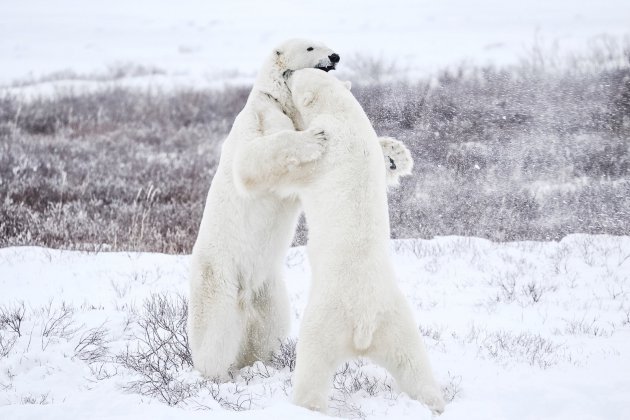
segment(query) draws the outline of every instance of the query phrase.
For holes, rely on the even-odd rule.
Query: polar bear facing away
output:
[[[312,172],[313,167],[310,163],[321,156],[326,146],[325,134],[319,128],[303,130],[301,120],[295,110],[286,82],[287,73],[302,68],[317,68],[322,74],[334,68],[340,58],[333,50],[312,41],[295,39],[286,42],[273,50],[262,67],[244,108],[235,119],[232,129],[223,145],[219,164],[209,190],[197,239],[192,253],[188,323],[189,344],[195,368],[207,377],[227,379],[230,371],[250,364],[257,360],[267,361],[288,332],[290,311],[288,297],[282,276],[284,258],[290,245],[301,206],[295,195],[287,194],[294,183]],[[388,167],[387,172],[392,183],[411,169],[407,148],[395,139],[383,138],[384,159],[394,158],[396,168]]]
[[[409,306],[397,285],[388,249],[390,234],[383,157],[377,136],[360,105],[342,83],[326,73],[307,69],[294,72],[289,81],[294,103],[306,126],[323,128],[328,135],[328,149],[315,164],[316,173],[299,192],[309,227],[308,253],[313,275],[310,296],[304,315],[298,340],[293,399],[296,404],[312,409],[325,410],[334,372],[342,361],[359,356],[366,356],[385,367],[393,375],[402,391],[423,402],[435,412],[443,412],[444,404],[440,389],[433,377],[421,337]]]

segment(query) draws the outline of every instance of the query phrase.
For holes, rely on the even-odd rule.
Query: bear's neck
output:
[[[255,88],[258,92],[267,96],[277,102],[283,111],[298,127],[299,123],[296,119],[297,112],[294,107],[290,92],[287,86],[284,78],[282,74],[284,70],[274,62],[263,67],[258,76],[255,84]]]

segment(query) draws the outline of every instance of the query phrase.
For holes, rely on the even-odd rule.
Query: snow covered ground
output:
[[[493,63],[500,64],[511,63],[525,56],[536,42],[546,49],[554,45],[562,52],[584,49],[596,37],[606,35],[618,40],[629,33],[630,3],[626,0],[544,0],[516,1],[494,0],[389,1],[367,0],[300,2],[284,0],[245,0],[223,1],[185,0],[175,2],[164,0],[113,0],[108,2],[73,0],[22,0],[0,3],[0,88],[18,80],[28,85],[44,77],[50,80],[38,88],[46,92],[57,86],[84,89],[94,88],[102,78],[135,65],[135,71],[123,72],[117,83],[135,86],[221,86],[225,83],[249,83],[271,48],[289,37],[306,37],[322,41],[337,50],[342,58],[340,71],[351,69],[359,71],[357,54],[395,64],[402,77],[425,74],[465,61],[477,64]],[[50,73],[58,72],[51,80]]]
[[[559,242],[494,243],[480,239],[442,236],[431,240],[403,240],[391,242],[400,285],[413,308],[436,373],[450,402],[441,419],[626,419],[630,405],[630,237],[572,235]],[[208,418],[210,408],[213,418],[324,418],[290,404],[290,367],[276,368],[259,364],[242,370],[230,384],[207,383],[186,365],[174,372],[171,393],[183,388],[188,391],[176,407],[168,407],[159,396],[142,396],[131,385],[143,378],[124,364],[125,351],[142,349],[148,339],[140,325],[145,316],[146,301],[153,293],[177,303],[177,294],[186,295],[189,257],[146,253],[86,253],[27,247],[0,249],[0,326],[0,419],[61,419]],[[351,363],[339,372],[330,402],[330,414],[347,417],[431,419],[431,413],[419,403],[399,394],[388,373],[366,361]],[[310,282],[309,266],[303,248],[290,249],[286,261],[286,274],[293,311],[292,337],[296,337]],[[17,336],[11,314],[24,314]],[[164,311],[164,317],[179,320],[178,315]]]

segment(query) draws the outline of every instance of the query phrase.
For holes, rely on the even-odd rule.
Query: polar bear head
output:
[[[327,72],[335,69],[337,64],[340,60],[340,56],[331,49],[320,43],[304,39],[292,39],[287,41],[275,48],[270,59],[274,69],[285,77],[293,71],[306,68],[315,68]]]
[[[331,75],[315,69],[306,68],[295,72],[289,77],[288,84],[292,97],[294,103],[303,120],[307,125],[319,114],[325,114],[345,112],[350,108],[347,104],[356,102],[353,96],[350,92],[350,83],[340,81]],[[352,105],[353,108],[358,108]]]

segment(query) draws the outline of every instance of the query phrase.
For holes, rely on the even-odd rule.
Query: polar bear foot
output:
[[[445,403],[440,389],[433,387],[426,387],[422,390],[422,394],[420,400],[424,402],[433,413],[438,415],[443,413],[445,408]]]
[[[411,174],[413,167],[413,161],[410,152],[402,142],[391,137],[380,137],[379,140],[383,152],[386,171],[387,185],[397,185],[400,178]]]
[[[327,399],[325,396],[319,395],[309,392],[310,393],[294,395],[293,400],[294,404],[310,410],[319,412],[326,413],[327,409]]]

